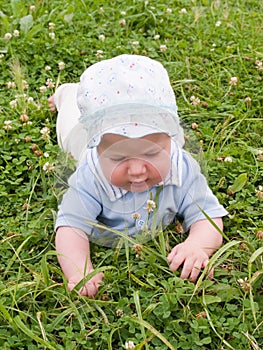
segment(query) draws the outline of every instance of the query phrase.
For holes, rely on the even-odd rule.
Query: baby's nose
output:
[[[132,176],[138,176],[142,174],[146,173],[146,165],[144,160],[138,159],[133,158],[128,161],[128,174]]]

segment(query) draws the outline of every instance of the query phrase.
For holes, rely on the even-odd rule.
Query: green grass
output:
[[[138,349],[216,349],[257,350],[263,348],[263,256],[262,242],[263,220],[263,96],[262,92],[263,60],[262,1],[234,1],[139,1],[133,0],[104,2],[79,0],[71,1],[44,1],[0,0],[0,69],[1,113],[0,204],[1,208],[0,249],[0,349],[123,349],[127,341],[132,341]],[[189,131],[190,141],[202,145],[199,154],[211,188],[230,213],[225,219],[225,244],[210,260],[215,269],[215,278],[211,281],[205,280],[206,270],[200,277],[196,285],[181,280],[176,273],[171,273],[165,260],[165,251],[185,238],[170,226],[154,240],[145,244],[138,257],[132,248],[116,250],[92,246],[93,259],[99,270],[104,270],[105,282],[95,300],[78,296],[76,292],[69,293],[56,258],[53,227],[58,201],[65,187],[62,183],[73,169],[73,163],[60,153],[56,142],[55,123],[56,116],[48,111],[46,100],[55,88],[40,93],[40,86],[46,86],[47,79],[52,79],[55,85],[67,82],[77,82],[84,69],[102,58],[108,58],[123,53],[139,53],[161,61],[167,69],[176,95],[181,118]],[[54,22],[54,39],[50,38],[49,22]],[[56,168],[54,172],[45,171],[47,162]],[[51,131],[45,138],[41,130],[47,126]],[[229,84],[233,76],[238,78],[236,86]],[[65,61],[65,69],[60,71],[57,64]],[[15,87],[7,88],[7,82],[15,82]],[[195,107],[192,96],[201,101]],[[160,51],[160,45],[166,45],[166,51]],[[118,24],[121,19],[127,20],[125,25]],[[28,88],[24,91],[23,80],[27,82]],[[198,124],[197,128],[191,129],[192,122]],[[5,37],[6,33],[12,33],[10,40]],[[11,107],[10,102],[15,100],[17,105]],[[14,36],[14,30],[19,30],[19,36]],[[103,33],[105,41],[98,39]]]

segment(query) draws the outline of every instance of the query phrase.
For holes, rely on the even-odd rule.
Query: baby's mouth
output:
[[[132,192],[136,192],[145,191],[148,187],[147,183],[147,179],[143,180],[139,180],[133,181],[130,182],[130,189]]]
[[[141,179],[143,180],[138,180],[130,181],[131,186],[132,185],[136,185],[134,186],[138,185],[139,186],[146,183],[147,181],[147,179]]]

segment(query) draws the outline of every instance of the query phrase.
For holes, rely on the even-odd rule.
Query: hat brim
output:
[[[118,134],[129,137],[142,137],[152,133],[165,133],[174,138],[181,139],[183,133],[179,122],[179,118],[176,109],[171,109],[165,106],[161,107],[137,103],[130,103],[126,104],[121,104],[110,107],[100,109],[99,111],[91,115],[81,115],[80,120],[87,133],[87,147],[90,148],[98,145],[103,135],[107,133],[111,133]],[[130,126],[128,133],[126,126]]]

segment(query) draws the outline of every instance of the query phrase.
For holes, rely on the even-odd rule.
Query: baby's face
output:
[[[134,139],[114,134],[105,134],[102,139],[98,147],[98,152],[102,169],[105,176],[109,182],[113,185],[132,192],[143,192],[164,180],[170,169],[170,161],[171,139],[166,133],[157,133]]]

